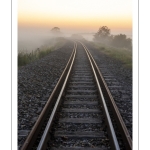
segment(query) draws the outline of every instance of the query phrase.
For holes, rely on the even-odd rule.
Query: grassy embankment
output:
[[[103,53],[109,56],[110,56],[115,59],[118,60],[123,63],[124,67],[126,67],[130,69],[132,69],[132,50],[131,50],[124,48],[118,48],[104,45],[100,43],[91,42],[95,48],[99,50]]]
[[[66,40],[62,38],[58,38],[60,39],[57,39],[56,43],[52,46],[41,46],[41,48],[39,48],[29,53],[25,52],[19,52],[18,55],[18,67],[23,66],[30,63],[43,57],[47,55],[52,51],[57,49],[63,46],[64,46],[64,45],[66,42]]]

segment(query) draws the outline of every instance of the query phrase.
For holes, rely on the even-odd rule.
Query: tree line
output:
[[[117,47],[122,47],[131,49],[132,47],[132,39],[130,38],[126,38],[128,37],[124,34],[112,35],[110,34],[110,30],[107,26],[103,26],[99,28],[98,32],[94,34],[94,38],[92,39],[96,42],[99,42],[100,43],[109,45]]]

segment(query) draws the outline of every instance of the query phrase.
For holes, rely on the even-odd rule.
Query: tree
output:
[[[98,31],[94,36],[94,40],[97,41],[105,39],[109,37],[110,35],[110,30],[107,26],[103,26],[101,27],[100,27]]]
[[[60,29],[61,28],[55,27],[51,29],[51,34],[53,38],[55,38],[62,37],[62,31],[61,33]]]
[[[110,35],[110,30],[107,26],[103,26],[99,28],[98,32],[94,34],[94,36],[93,40],[96,42],[98,42],[102,44],[105,44],[117,47],[122,47],[131,49],[132,47],[132,39],[126,37],[126,35],[124,34],[115,35],[114,37],[114,35]]]
[[[60,28],[56,27],[55,27],[51,29],[51,32],[55,34],[56,33],[60,33]]]

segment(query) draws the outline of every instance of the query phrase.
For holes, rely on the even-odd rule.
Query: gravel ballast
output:
[[[103,53],[99,50],[95,48],[90,44],[86,42],[85,44],[90,51],[94,58],[101,72],[104,77],[105,81],[106,82],[113,97],[119,109],[121,116],[122,116],[131,137],[132,139],[132,69],[126,68],[125,68],[123,63]]]
[[[73,49],[73,43],[68,42],[65,46],[57,50],[53,51],[48,55],[39,60],[25,66],[19,68],[18,71],[18,149],[20,149],[24,142],[26,138],[36,121],[44,106],[53,90],[53,89],[62,73],[68,61]],[[88,43],[84,43],[88,48],[92,54],[96,62],[101,70],[102,74],[108,74],[115,77],[115,84],[107,78],[106,83],[110,86],[110,90],[115,101],[123,118],[132,138],[132,70],[123,67],[122,63],[102,53],[96,49]],[[119,88],[113,87],[116,83]]]
[[[69,42],[65,45],[65,46],[57,50],[53,51],[49,54],[41,59],[31,63],[25,66],[20,67],[18,70],[18,146],[20,149],[25,140],[29,132],[32,128],[36,121],[38,117],[50,95],[52,91],[63,71],[69,59],[73,49],[73,43]]]

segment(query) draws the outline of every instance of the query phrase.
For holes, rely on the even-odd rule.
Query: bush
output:
[[[121,34],[114,36],[114,37],[112,41],[112,45],[118,47],[122,47],[131,49],[132,47],[132,41],[129,37],[128,39],[125,34]]]

